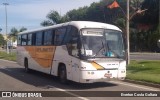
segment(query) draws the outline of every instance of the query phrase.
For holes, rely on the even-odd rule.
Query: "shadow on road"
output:
[[[69,83],[67,84],[61,84],[58,79],[58,78],[47,74],[32,70],[31,69],[30,73],[26,73],[23,68],[10,68],[10,66],[6,66],[6,68],[0,69],[0,73],[1,72],[14,78],[23,82],[34,86],[39,88],[48,89],[53,88],[57,87],[56,88],[66,89],[70,90],[68,89],[77,90],[82,90],[96,88],[110,87],[117,86],[116,84],[108,83],[104,82],[100,82],[88,84],[82,84],[74,82],[69,81]]]

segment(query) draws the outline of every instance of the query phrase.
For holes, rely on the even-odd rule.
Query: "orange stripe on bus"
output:
[[[54,56],[55,50],[56,47],[54,46],[26,46],[25,48],[29,53],[30,55],[41,67],[48,68],[52,66],[52,60]]]
[[[94,61],[90,63],[94,66],[92,67],[94,67],[98,70],[104,70],[104,67],[103,67],[95,62]]]

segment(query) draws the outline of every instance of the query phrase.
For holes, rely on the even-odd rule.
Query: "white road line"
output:
[[[73,93],[69,92],[66,90],[59,88],[58,88],[54,86],[53,87],[59,91],[62,91],[66,93],[76,97],[83,100],[90,100],[90,99],[83,97],[80,96]],[[12,71],[8,69],[5,68],[7,67],[0,67],[0,68],[8,71]]]
[[[11,72],[11,70],[7,69],[5,68],[7,67],[0,67],[0,68]]]
[[[129,83],[123,82],[117,81],[119,82],[113,81],[109,81],[112,83],[120,84],[129,86],[138,88],[147,90],[152,91],[160,91],[160,89],[152,88],[145,86],[147,87],[139,86],[141,85],[136,85]]]
[[[66,90],[55,87],[54,88],[60,91],[62,91],[66,93],[76,97],[83,100],[90,100],[90,99],[83,97],[80,96],[70,92],[66,91]]]

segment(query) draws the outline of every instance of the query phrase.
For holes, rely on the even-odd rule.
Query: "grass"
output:
[[[160,84],[160,61],[131,61],[131,63],[127,68],[127,76],[126,78],[128,79],[142,81],[154,83]]]
[[[8,54],[6,52],[0,51],[0,59],[3,59],[12,61],[16,61],[16,53],[12,53]]]

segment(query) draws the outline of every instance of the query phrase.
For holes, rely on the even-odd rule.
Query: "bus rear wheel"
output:
[[[67,78],[66,67],[63,65],[62,64],[59,68],[59,73],[58,74],[60,82],[64,84],[67,83]]]
[[[24,61],[25,72],[29,73],[27,72],[29,72],[28,63],[28,59],[26,57]]]

